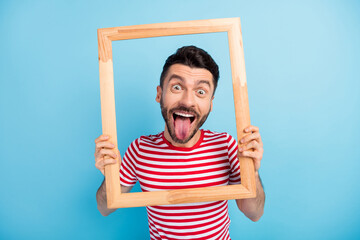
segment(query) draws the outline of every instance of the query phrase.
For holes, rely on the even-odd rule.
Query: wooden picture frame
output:
[[[131,39],[193,34],[220,32],[227,32],[229,45],[236,120],[237,136],[240,140],[244,135],[243,129],[250,125],[250,118],[247,89],[243,45],[240,22],[240,18],[227,18],[221,19],[201,20],[141,25],[107,28],[98,29],[99,64],[100,78],[101,109],[103,133],[110,136],[117,149],[117,137],[113,72],[112,49],[112,41]],[[233,185],[175,190],[167,191],[142,192],[130,193],[121,193],[119,173],[119,168],[121,161],[117,164],[107,165],[105,168],[105,175],[107,199],[107,204],[108,208],[116,208],[161,205],[235,199],[252,198],[256,196],[255,175],[253,161],[249,158],[239,158],[241,173],[241,184],[237,185]]]

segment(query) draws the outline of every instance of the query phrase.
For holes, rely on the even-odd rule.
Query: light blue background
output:
[[[230,201],[231,235],[233,239],[358,239],[360,235],[359,173],[360,97],[360,2],[354,1],[179,1],[0,1],[0,164],[0,239],[149,239],[145,208],[121,209],[108,217],[102,217],[96,207],[95,193],[103,178],[94,165],[94,139],[101,134],[101,116],[98,65],[97,28],[176,21],[234,17],[241,17],[252,124],[260,127],[265,150],[261,171],[266,193],[265,215],[256,224],[244,217]],[[204,128],[235,134],[227,38],[224,33],[124,41],[113,44],[119,148],[122,153],[133,139],[141,135],[161,132],[164,126],[159,107],[155,100],[155,90],[164,60],[180,46],[194,44],[207,50],[221,66],[221,76],[213,110]]]

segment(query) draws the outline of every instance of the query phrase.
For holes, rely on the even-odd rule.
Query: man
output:
[[[157,88],[156,101],[160,103],[162,115],[165,121],[165,130],[157,135],[143,136],[132,142],[125,154],[121,164],[120,174],[121,192],[129,192],[138,179],[143,191],[153,191],[228,185],[240,183],[240,169],[237,155],[253,158],[256,172],[257,197],[250,199],[236,199],[237,206],[248,218],[254,221],[259,220],[263,213],[265,197],[260,178],[258,173],[263,153],[263,145],[258,127],[248,126],[244,131],[249,134],[240,140],[239,147],[236,141],[226,133],[219,133],[200,129],[212,109],[214,96],[219,76],[218,66],[206,51],[193,46],[179,48],[176,53],[170,56],[165,63],[160,79],[160,84]],[[229,239],[229,220],[227,201],[210,202],[147,207],[150,235],[151,239]],[[116,163],[120,153],[114,151],[114,146],[110,141],[108,136],[102,135],[96,139],[95,165],[104,175],[104,165]],[[106,205],[106,187],[103,181],[96,195],[99,210],[105,217],[116,210],[108,209]],[[104,159],[105,155],[112,157]]]

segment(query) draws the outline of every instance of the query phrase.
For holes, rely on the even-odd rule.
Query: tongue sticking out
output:
[[[189,117],[185,117],[178,116],[175,120],[175,133],[177,138],[181,140],[184,140],[188,134],[190,129],[191,122]]]

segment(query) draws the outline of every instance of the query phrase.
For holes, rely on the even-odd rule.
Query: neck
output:
[[[178,143],[173,140],[170,135],[166,126],[165,125],[164,135],[165,139],[170,142],[173,146],[177,147],[190,148],[194,146],[198,141],[199,140],[201,135],[201,131],[199,129],[196,133],[188,142],[184,143]]]

